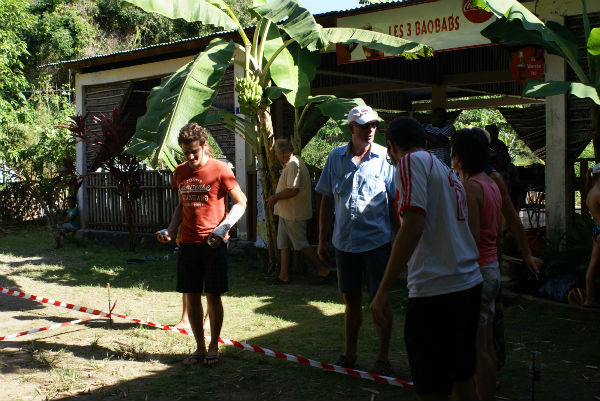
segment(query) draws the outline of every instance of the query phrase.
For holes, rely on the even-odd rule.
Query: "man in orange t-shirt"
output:
[[[181,129],[178,139],[186,161],[178,166],[173,175],[173,189],[177,190],[179,195],[179,203],[173,214],[169,227],[156,233],[157,239],[161,242],[169,242],[181,223],[181,249],[178,262],[177,275],[177,291],[183,293],[188,302],[189,321],[197,344],[196,351],[184,359],[184,364],[189,365],[200,363],[210,366],[219,362],[218,341],[223,320],[223,307],[220,295],[228,291],[226,248],[229,230],[243,214],[246,206],[246,198],[239,186],[231,169],[224,163],[210,157],[206,131],[196,123],[189,123]],[[210,320],[211,340],[207,348],[204,341],[203,314],[201,297],[203,290],[206,294],[208,313]],[[234,203],[228,214],[226,206],[227,194]]]

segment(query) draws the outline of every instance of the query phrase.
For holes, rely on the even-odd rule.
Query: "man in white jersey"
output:
[[[424,149],[426,142],[424,128],[413,118],[403,117],[391,122],[385,133],[389,156],[396,165],[396,206],[401,222],[384,275],[370,309],[375,319],[385,319],[383,308],[389,299],[389,291],[404,266],[408,264],[407,278],[409,293],[404,335],[410,367],[418,398],[422,400],[447,399],[451,395],[456,400],[477,400],[473,378],[475,372],[476,350],[475,346],[482,278],[479,271],[477,247],[468,226],[466,194],[461,183],[445,164]]]

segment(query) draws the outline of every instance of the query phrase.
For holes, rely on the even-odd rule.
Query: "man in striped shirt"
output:
[[[455,130],[454,126],[451,124],[446,124],[447,118],[446,108],[441,107],[437,107],[432,112],[431,124],[424,125],[426,135],[427,143],[426,149],[429,151],[449,167],[451,167],[450,146],[450,142],[449,138],[454,134]]]

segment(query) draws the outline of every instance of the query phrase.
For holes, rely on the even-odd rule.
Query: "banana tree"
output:
[[[481,31],[482,35],[494,41],[500,40],[527,45],[533,45],[542,47],[549,53],[562,57],[573,71],[579,82],[557,81],[540,81],[529,79],[525,82],[522,95],[533,97],[546,97],[561,94],[570,94],[582,98],[588,98],[590,105],[590,113],[592,120],[592,136],[596,163],[600,162],[600,58],[600,28],[591,29],[587,9],[586,1],[582,0],[582,13],[584,32],[587,43],[587,73],[578,51],[578,46],[572,31],[557,22],[549,21],[545,23],[516,0],[475,0],[476,5],[495,14],[499,19]]]
[[[235,31],[239,36],[237,42],[216,38],[188,64],[170,76],[163,79],[158,87],[154,88],[148,97],[146,114],[139,118],[129,152],[148,160],[152,166],[165,165],[173,170],[177,163],[174,156],[180,152],[176,137],[180,127],[191,121],[205,124],[220,81],[226,69],[233,63],[243,66],[244,76],[236,79],[235,86],[243,116],[221,112],[216,114],[237,134],[250,144],[256,155],[265,199],[274,193],[277,185],[279,165],[274,154],[274,135],[269,104],[282,95],[295,109],[294,145],[299,149],[303,117],[308,118],[308,111],[316,109],[310,103],[319,103],[322,109],[344,107],[347,113],[350,102],[310,98],[310,85],[320,61],[320,51],[335,43],[355,43],[393,55],[402,55],[409,58],[430,55],[432,50],[426,46],[377,32],[346,28],[325,28],[318,24],[309,11],[294,0],[255,0],[250,10],[255,26],[251,29],[244,29],[233,12],[223,0],[127,0],[126,2],[150,12],[156,12],[171,18],[178,18]],[[268,209],[266,215],[268,237],[269,269],[275,265],[278,258],[275,221],[272,211]]]

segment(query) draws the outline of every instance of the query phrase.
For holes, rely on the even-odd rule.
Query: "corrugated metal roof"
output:
[[[316,14],[313,16],[326,16],[333,15],[341,13],[353,12],[359,10],[366,9],[370,9],[385,8],[391,4],[408,3],[408,4],[416,2],[421,2],[424,0],[399,0],[397,1],[390,1],[365,5],[359,5],[361,6],[345,9],[337,10]]]
[[[140,53],[150,49],[154,49],[162,47],[168,47],[173,45],[205,39],[235,33],[235,30],[217,32],[206,35],[183,39],[170,42],[156,44],[140,48],[126,50],[76,59],[60,61],[39,66],[38,68],[43,68],[62,65],[65,64],[71,64],[94,60],[117,55],[125,55],[140,52]],[[347,9],[331,11],[313,15],[317,18],[322,17],[333,16],[337,14],[351,13],[358,10],[386,8],[393,4],[406,3],[413,3],[420,2],[423,0],[401,0],[397,1],[390,1],[376,4],[364,5]],[[254,26],[244,27],[245,30],[253,28]]]
[[[228,34],[235,32],[236,31],[231,30],[229,31],[222,31],[202,36],[193,37],[170,42],[156,44],[140,48],[119,51],[115,52],[76,59],[61,61],[40,66],[37,68],[42,68],[47,67],[70,63],[74,63],[96,59],[117,55],[127,54],[144,51],[145,50],[162,47],[167,47],[172,45],[177,44],[195,41],[200,39],[204,39],[223,35]]]

